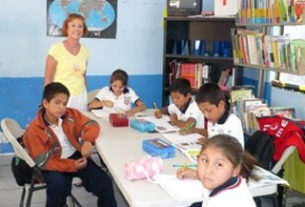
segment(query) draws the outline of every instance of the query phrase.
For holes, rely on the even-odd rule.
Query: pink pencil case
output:
[[[143,158],[139,160],[125,163],[124,170],[124,175],[127,179],[131,181],[145,179],[161,173],[163,172],[163,162],[162,158],[158,157],[151,157],[147,158]]]

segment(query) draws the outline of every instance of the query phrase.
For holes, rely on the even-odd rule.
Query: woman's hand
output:
[[[88,158],[91,157],[92,153],[92,143],[88,141],[85,141],[81,147],[81,153],[84,158]]]

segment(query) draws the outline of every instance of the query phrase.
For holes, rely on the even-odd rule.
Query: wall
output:
[[[143,0],[139,1],[129,0],[118,0],[117,23],[117,30],[116,39],[102,39],[84,38],[80,41],[88,47],[91,52],[91,56],[88,67],[88,91],[107,85],[109,81],[109,76],[114,69],[121,68],[127,71],[130,76],[130,86],[134,88],[143,101],[150,107],[152,107],[152,102],[156,101],[160,106],[162,102],[161,92],[162,88],[162,63],[163,29],[161,26],[166,0]],[[64,38],[52,37],[46,36],[46,0],[37,1],[35,0],[28,0],[17,5],[15,2],[8,0],[2,0],[0,11],[0,95],[2,99],[0,103],[0,120],[4,117],[11,117],[16,119],[24,127],[34,117],[41,99],[45,62],[46,57],[49,47],[53,42],[62,41]]]

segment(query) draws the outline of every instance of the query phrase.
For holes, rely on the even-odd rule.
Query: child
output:
[[[67,196],[71,194],[71,183],[74,176],[80,177],[84,186],[87,191],[91,192],[98,197],[98,207],[109,206],[116,207],[116,203],[111,180],[105,172],[91,160],[92,147],[99,133],[99,126],[96,122],[81,114],[78,110],[66,107],[70,96],[68,89],[61,83],[53,82],[46,86],[43,93],[42,108],[38,111],[38,115],[29,125],[24,135],[23,140],[26,147],[30,155],[42,171],[42,175],[47,187],[47,207],[61,207],[65,205]]]
[[[254,166],[257,163],[256,160],[243,150],[243,148],[236,138],[234,138],[228,135],[217,135],[204,142],[198,160],[198,167],[197,171],[193,169],[178,169],[177,174],[177,178],[182,179],[188,178],[195,179],[199,179],[202,183],[204,187],[202,207],[223,206],[246,207],[254,207],[256,206],[244,179],[249,177]],[[199,206],[197,202],[196,204],[191,206]]]
[[[173,103],[168,106],[164,107],[160,110],[155,111],[155,118],[161,118],[163,114],[168,114],[170,118],[170,122],[175,125],[181,128],[180,132],[183,133],[186,128],[192,123],[195,123],[195,128],[189,129],[188,133],[192,132],[193,134],[199,128],[204,128],[204,117],[197,105],[192,99],[191,94],[191,88],[190,83],[187,79],[179,78],[175,79],[170,87],[170,95],[172,99]]]
[[[218,134],[227,134],[237,138],[240,143],[244,148],[244,136],[241,122],[239,118],[228,110],[226,106],[224,93],[217,84],[208,83],[201,86],[198,91],[196,95],[196,101],[200,109],[203,113],[205,118],[208,120],[206,126],[207,128],[203,134],[206,137],[211,137]],[[202,138],[200,141],[203,142]]]
[[[132,88],[127,87],[128,81],[128,75],[124,70],[118,69],[113,72],[111,76],[110,81],[111,86],[102,88],[93,101],[89,105],[89,110],[104,107],[113,108],[119,111],[125,111],[128,116],[132,116],[137,112],[144,111],[146,108],[145,104],[141,101]],[[132,108],[132,104],[136,104],[136,108]]]

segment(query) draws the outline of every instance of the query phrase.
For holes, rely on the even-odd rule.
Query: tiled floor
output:
[[[10,165],[6,164],[7,161],[3,161],[3,157],[1,162],[0,160],[0,207],[19,207],[19,201],[22,189],[21,187],[17,185],[11,172]],[[73,186],[72,193],[77,199],[83,207],[97,207],[97,200],[95,196],[89,193],[82,187],[77,187]],[[46,198],[45,194],[45,190],[42,190],[34,192],[31,204],[31,207],[44,207]],[[114,186],[116,199],[117,201],[118,207],[128,207],[128,206],[116,186]],[[99,160],[96,158],[93,159],[99,164]]]
[[[19,207],[19,200],[21,192],[21,188],[16,183],[11,172],[10,165],[0,162],[0,207]],[[82,206],[87,207],[93,207],[97,206],[96,203],[96,197],[90,194],[82,187],[73,187],[72,193],[77,199],[81,204]],[[297,192],[288,191],[286,194],[286,207],[305,207],[305,195]],[[45,203],[45,191],[41,190],[34,193],[32,200],[32,204],[31,207],[44,207]],[[118,189],[115,186],[116,200],[117,198],[118,207],[128,207],[124,199],[121,195]],[[264,200],[262,206],[263,207],[272,207],[268,200]],[[98,163],[99,163],[99,159],[95,159]]]

